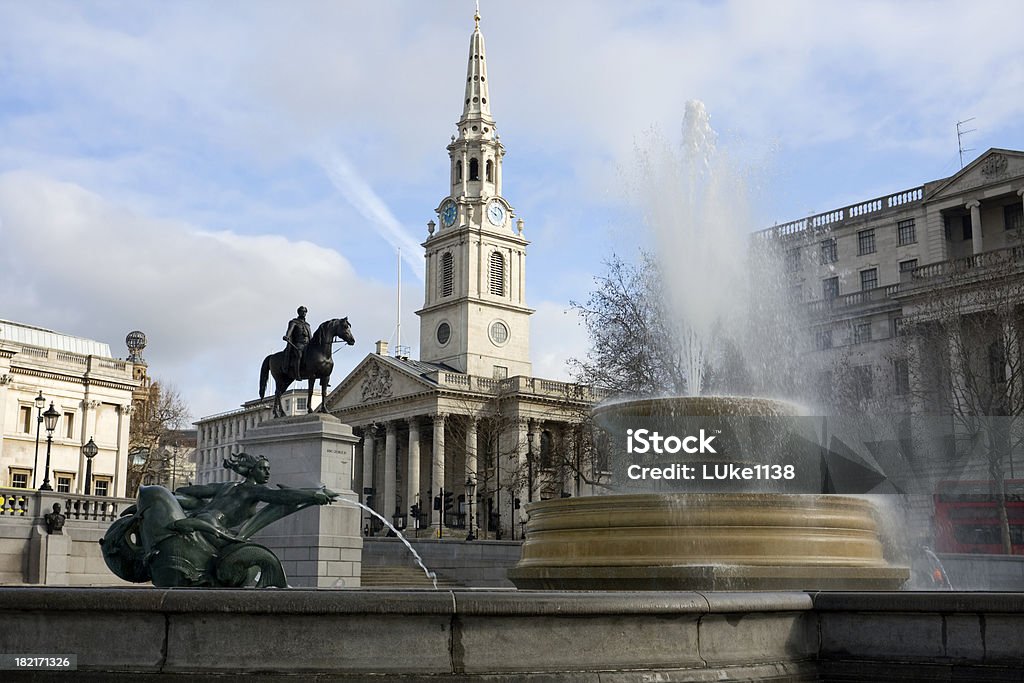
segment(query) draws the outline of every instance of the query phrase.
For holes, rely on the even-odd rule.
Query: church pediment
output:
[[[436,385],[406,369],[398,362],[386,357],[371,353],[351,372],[327,398],[328,409],[333,412],[368,405],[382,401],[387,401],[418,394],[437,388]]]
[[[996,185],[1014,178],[1024,177],[1024,152],[993,148],[986,152],[953,176],[941,182],[924,198],[927,202],[954,196],[978,188],[990,185]]]

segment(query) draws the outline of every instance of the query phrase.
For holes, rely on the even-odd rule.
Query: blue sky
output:
[[[459,116],[473,10],[470,0],[234,2],[0,2],[0,316],[105,341],[121,356],[126,332],[144,329],[152,375],[178,388],[197,416],[230,409],[255,395],[260,360],[280,347],[285,325],[299,303],[308,306],[313,322],[348,314],[359,344],[339,351],[335,383],[382,338],[394,340],[396,247],[404,244],[403,342],[415,348],[422,295],[420,242],[447,185],[447,144]],[[504,193],[526,223],[529,303],[534,308],[532,347],[536,375],[565,378],[564,358],[585,353],[586,337],[567,307],[570,299],[585,299],[603,258],[614,251],[630,256],[645,241],[640,212],[625,188],[635,179],[636,150],[655,136],[677,142],[686,100],[703,100],[726,154],[749,173],[750,230],[947,177],[959,169],[955,122],[972,116],[968,161],[989,147],[1024,149],[1024,57],[1015,2],[664,2],[483,0],[481,25],[487,44],[492,109],[505,147]]]

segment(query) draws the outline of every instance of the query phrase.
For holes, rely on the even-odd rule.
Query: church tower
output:
[[[484,40],[479,28],[480,16],[477,10],[470,45],[463,112],[447,150],[450,158],[450,180],[448,193],[435,210],[439,222],[428,222],[429,237],[422,245],[426,251],[425,301],[420,316],[420,357],[423,361],[444,363],[466,374],[499,378],[532,374],[529,352],[529,317],[534,311],[525,305],[526,246],[521,219],[516,220],[513,208],[502,195],[502,163],[505,150],[497,134],[490,108]]]

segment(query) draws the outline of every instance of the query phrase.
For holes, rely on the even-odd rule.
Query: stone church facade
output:
[[[512,538],[521,537],[525,503],[544,498],[592,492],[606,474],[589,463],[584,415],[600,396],[588,387],[533,377],[529,341],[531,308],[526,305],[527,247],[523,221],[502,193],[504,149],[490,107],[485,46],[477,15],[470,43],[463,110],[447,148],[451,171],[423,244],[426,259],[424,303],[420,311],[420,360],[389,353],[383,341],[327,396],[326,409],[351,426],[361,438],[353,469],[352,487],[365,504],[412,535]],[[247,430],[270,417],[266,402],[252,401],[236,411],[198,420],[198,483],[223,479],[221,456],[238,450]],[[380,521],[368,515],[364,529],[371,534],[387,532]]]

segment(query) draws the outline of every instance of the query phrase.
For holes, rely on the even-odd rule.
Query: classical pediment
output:
[[[1003,149],[991,148],[956,174],[941,182],[924,198],[928,202],[949,197],[990,185],[997,185],[1015,178],[1024,177],[1024,152]]]
[[[436,389],[437,385],[421,376],[400,361],[375,354],[370,354],[330,393],[327,399],[328,409],[333,412],[416,395]]]

